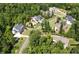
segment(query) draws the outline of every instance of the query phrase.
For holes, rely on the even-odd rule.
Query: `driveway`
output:
[[[26,38],[25,39],[25,40],[22,45],[19,51],[19,53],[20,55],[27,46],[28,46],[29,42],[29,37],[28,37]]]

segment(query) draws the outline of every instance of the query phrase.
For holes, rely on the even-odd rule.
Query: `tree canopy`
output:
[[[49,7],[56,7],[61,8],[67,10],[69,15],[71,15],[75,18],[77,22],[73,25],[72,26],[69,33],[65,35],[68,37],[71,37],[75,39],[77,41],[79,41],[79,10],[78,12],[79,8],[79,4],[75,4],[77,3],[73,4],[74,3],[69,4],[56,4],[58,3],[54,4],[55,3],[51,4],[52,3],[48,4],[49,3],[43,4],[28,4],[30,3],[26,4],[21,4],[23,3],[19,4],[21,3],[17,4],[13,4],[9,3],[11,4],[0,4],[0,53],[11,53],[11,51],[16,43],[15,38],[13,36],[12,32],[11,32],[14,25],[18,23],[23,23],[25,26],[26,22],[30,21],[30,18],[35,15],[39,15],[40,14],[40,10],[48,10]],[[39,32],[35,31],[35,33],[33,32],[30,37],[30,45],[27,50],[28,53],[52,53],[57,52],[55,51],[62,52],[60,51],[64,48],[58,48],[59,47],[55,48],[52,44],[52,40],[50,36],[45,37],[41,37]],[[44,27],[43,30],[47,32],[50,32],[51,31],[51,27],[49,26],[49,22],[46,20],[45,20],[42,26]],[[59,43],[56,43],[61,47],[62,45],[62,43],[59,45]],[[76,49],[78,50],[76,46],[75,51]]]

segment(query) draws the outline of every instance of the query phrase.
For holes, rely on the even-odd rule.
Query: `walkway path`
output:
[[[26,38],[25,39],[25,40],[21,47],[19,51],[19,53],[20,55],[27,46],[28,46],[29,42],[29,37],[28,37]]]

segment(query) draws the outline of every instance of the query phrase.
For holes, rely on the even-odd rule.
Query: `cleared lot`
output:
[[[69,41],[69,39],[65,37],[56,35],[52,35],[53,39],[53,41],[57,43],[59,41],[60,41],[64,44],[64,48],[68,47]]]

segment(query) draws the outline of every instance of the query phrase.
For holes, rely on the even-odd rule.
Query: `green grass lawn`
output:
[[[12,53],[18,53],[20,48],[22,45],[22,44],[24,41],[21,37],[18,41],[18,43],[16,43],[12,51]]]
[[[71,44],[77,44],[78,42],[74,40],[76,39],[71,38],[69,38],[69,44],[71,48],[76,47]]]
[[[51,27],[52,27],[52,30],[54,28],[55,24],[56,20],[57,22],[57,18],[58,17],[54,16],[53,17],[48,19]]]
[[[32,30],[37,30],[37,28],[40,32],[41,30],[42,32],[41,27],[42,29],[41,24],[39,24],[39,23],[35,25],[34,28],[29,28],[24,30],[23,35],[29,35]],[[46,20],[50,21],[49,22],[51,27],[54,28],[56,20],[58,19],[56,18],[58,17],[54,16]]]
[[[69,41],[70,44],[77,43],[75,40],[76,39],[71,38],[69,39],[70,43]]]
[[[42,24],[37,24],[33,27],[35,28],[28,28],[23,30],[25,31],[21,34],[25,35],[29,35],[32,30],[38,30],[42,32],[41,25]],[[52,18],[46,19],[48,20],[50,25],[53,30],[54,28],[56,20],[57,22],[57,17],[55,16],[50,17]],[[24,38],[21,39],[20,38],[17,44],[16,44],[14,49],[15,53],[18,53],[19,49],[22,45],[23,41],[24,43]],[[77,43],[73,38],[69,38],[69,44],[76,43]],[[42,33],[45,34],[46,36],[46,33]],[[50,33],[50,35],[51,35],[51,34]],[[23,39],[23,40],[22,41],[22,39]]]
[[[23,33],[23,35],[29,35],[32,29],[25,29]]]

